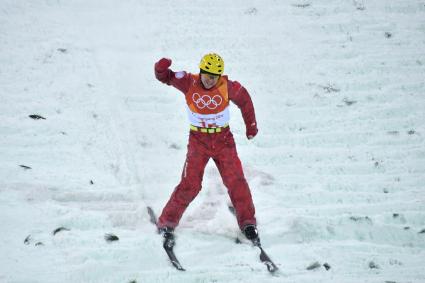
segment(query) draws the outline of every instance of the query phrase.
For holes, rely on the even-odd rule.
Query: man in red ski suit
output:
[[[173,72],[170,68],[172,61],[166,58],[159,60],[154,67],[155,75],[158,80],[179,90],[185,95],[190,125],[190,130],[187,155],[180,182],[175,189],[160,216],[157,224],[158,228],[163,234],[165,238],[173,236],[173,230],[178,224],[186,208],[200,191],[205,167],[210,158],[214,160],[228,192],[236,213],[238,225],[248,239],[259,241],[256,225],[255,210],[249,187],[243,173],[242,166],[238,156],[234,139],[229,127],[229,101],[233,102],[240,108],[246,127],[246,135],[248,139],[254,138],[258,131],[253,104],[247,91],[239,82],[229,80],[227,76],[223,75],[224,65],[223,59],[218,54],[210,53],[203,57],[200,64],[200,74],[194,74],[183,72]]]

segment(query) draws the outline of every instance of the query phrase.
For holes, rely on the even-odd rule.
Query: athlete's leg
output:
[[[215,155],[213,158],[217,166],[224,183],[228,190],[229,195],[236,212],[237,219],[239,227],[242,229],[248,224],[256,225],[255,212],[255,208],[252,199],[251,193],[247,182],[244,176],[242,166],[236,150],[236,146],[234,142],[233,136],[230,131],[224,140],[225,146],[220,150],[219,154]]]
[[[178,224],[185,210],[190,203],[197,195],[201,189],[204,172],[205,167],[209,159],[209,157],[202,149],[199,145],[197,139],[193,137],[192,133],[190,134],[187,155],[180,182],[175,189],[158,220],[158,228],[166,227],[175,228]]]

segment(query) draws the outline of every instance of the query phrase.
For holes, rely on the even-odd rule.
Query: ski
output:
[[[157,219],[155,214],[153,210],[149,205],[147,208],[148,213],[150,217],[150,222],[156,226],[157,224]]]
[[[181,271],[185,271],[185,270],[181,265],[177,258],[176,257],[174,252],[173,249],[175,243],[174,239],[166,239],[164,242],[163,246],[172,264],[177,270]]]
[[[257,238],[258,240],[256,241],[252,241],[253,245],[259,248],[260,250],[260,261],[264,263],[266,265],[267,269],[270,273],[273,273],[277,271],[279,269],[278,268],[270,258],[264,250],[261,245],[259,238]],[[236,212],[234,207],[232,206],[228,206],[229,211],[235,216],[236,216]],[[241,240],[237,237],[235,242],[237,243],[241,243]]]
[[[278,269],[278,268],[269,257],[261,246],[258,246],[261,252],[260,253],[260,258],[261,262],[262,262],[266,265],[269,272],[272,273],[276,272]]]
[[[172,264],[177,270],[181,271],[185,271],[186,270],[182,267],[175,254],[173,248],[175,244],[174,236],[170,236],[172,237],[164,237],[164,240],[163,247],[166,252],[169,259]],[[150,222],[156,226],[157,224],[157,218],[152,208],[148,206],[147,209],[148,213],[150,217]],[[157,230],[158,234],[159,233],[161,231]]]

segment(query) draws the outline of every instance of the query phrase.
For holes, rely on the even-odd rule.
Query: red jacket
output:
[[[246,129],[246,135],[252,137],[256,135],[258,131],[257,126],[254,107],[250,96],[246,89],[239,83],[240,82],[228,80],[228,90],[229,100],[238,106],[241,111],[243,119],[245,123]],[[161,70],[158,62],[155,66],[155,75],[158,80],[168,85],[170,85],[176,88],[185,94],[189,89],[190,85],[192,82],[192,76],[184,71],[175,73],[171,69],[167,68],[165,70]]]

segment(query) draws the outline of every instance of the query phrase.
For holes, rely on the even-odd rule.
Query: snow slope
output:
[[[425,282],[423,263],[425,258],[425,2],[417,0],[289,1],[224,1],[142,0],[112,1],[51,0],[23,1],[1,0],[0,8],[0,282],[258,282]],[[250,92],[255,105],[260,132],[253,141],[246,140],[242,118],[237,107],[232,107],[231,126],[254,198],[263,246],[280,268],[280,272],[272,277],[258,259],[258,251],[246,243],[238,245],[233,242],[238,233],[235,220],[227,209],[229,199],[212,162],[208,165],[201,193],[187,210],[177,231],[178,243],[176,251],[186,272],[174,271],[161,247],[161,242],[145,210],[148,204],[159,213],[178,182],[185,157],[188,132],[183,96],[179,92],[156,81],[153,75],[153,64],[161,57],[173,58],[172,69],[196,72],[201,55],[211,51],[219,53],[226,60],[226,72],[231,79],[240,81]],[[107,232],[120,237],[119,242],[107,243],[103,238]],[[47,119],[31,120],[30,114],[40,115]],[[305,269],[316,262],[322,265],[314,270]],[[53,235],[53,231],[60,227],[69,228]]]

